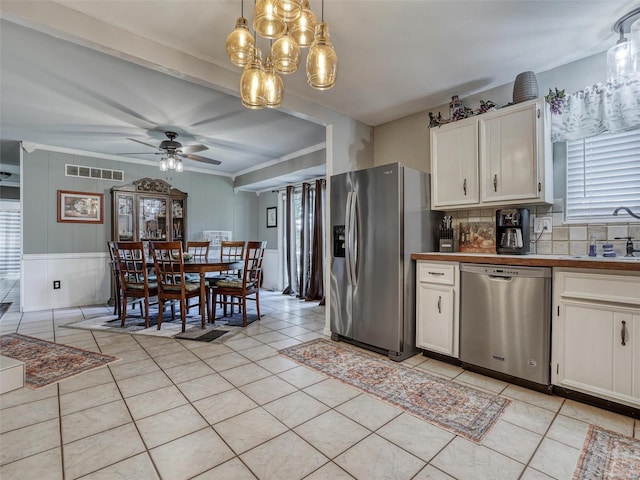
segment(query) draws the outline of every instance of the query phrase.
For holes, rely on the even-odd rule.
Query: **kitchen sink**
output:
[[[597,256],[599,257],[594,257],[586,255],[569,255],[560,257],[560,259],[577,259],[582,260],[605,261],[636,261],[640,262],[640,257],[633,256],[631,257],[623,256],[607,257]]]

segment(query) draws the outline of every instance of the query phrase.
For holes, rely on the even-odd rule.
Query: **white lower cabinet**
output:
[[[455,263],[417,261],[416,288],[416,347],[457,358],[459,354],[459,293],[459,265]]]
[[[640,406],[640,276],[632,273],[627,275],[588,271],[559,271],[554,274],[554,306],[552,356],[552,384],[635,407]]]

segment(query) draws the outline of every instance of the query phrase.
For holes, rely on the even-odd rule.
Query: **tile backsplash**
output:
[[[555,199],[554,205],[534,206],[528,206],[530,213],[530,236],[531,242],[530,253],[561,255],[588,255],[590,236],[594,235],[596,239],[598,256],[602,255],[602,243],[612,243],[617,255],[624,256],[626,252],[626,240],[616,240],[615,237],[625,237],[630,236],[635,239],[635,248],[640,250],[640,222],[619,223],[611,224],[564,224],[564,199]],[[444,212],[453,217],[455,246],[455,251],[459,251],[459,229],[460,223],[473,222],[490,222],[495,224],[495,213],[497,209],[479,209],[474,210],[461,210]],[[543,217],[552,217],[553,225],[551,233],[543,233],[538,241],[534,243],[539,234],[533,234],[534,218]]]

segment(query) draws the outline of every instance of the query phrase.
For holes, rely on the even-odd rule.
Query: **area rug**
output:
[[[70,328],[118,333],[192,339],[215,330],[224,330],[231,331],[242,330],[243,322],[242,314],[238,313],[228,317],[216,316],[214,324],[206,323],[204,331],[201,326],[201,317],[196,307],[186,314],[186,330],[183,334],[179,309],[176,309],[175,319],[171,320],[171,314],[168,308],[163,317],[161,329],[157,330],[158,312],[158,305],[151,305],[149,315],[149,328],[145,328],[145,320],[138,311],[129,310],[124,328],[121,325],[121,321],[117,315],[106,315],[85,319],[62,326],[62,328]],[[248,325],[257,320],[257,313],[250,309],[247,313]],[[233,335],[229,334],[224,337],[225,341]],[[267,315],[263,314],[262,319]],[[221,313],[220,308],[217,313]]]
[[[588,432],[578,463],[571,480],[608,480],[619,479],[640,480],[640,441],[620,434],[591,425]]]
[[[9,302],[7,303],[0,303],[0,320],[8,310],[12,303],[13,302]]]
[[[25,362],[26,377],[25,382],[29,388],[36,389],[100,367],[119,360],[117,357],[103,354],[15,333],[0,336],[0,354],[20,361]]]
[[[280,353],[303,365],[307,366],[387,402],[429,422],[472,441],[479,443],[511,404],[511,400],[458,384],[403,365],[381,357],[376,357],[346,345],[322,339],[318,339],[281,350]]]

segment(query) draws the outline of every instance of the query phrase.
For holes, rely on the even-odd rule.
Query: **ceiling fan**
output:
[[[193,153],[208,150],[207,146],[201,144],[197,144],[184,146],[179,142],[174,139],[179,135],[175,132],[171,131],[166,131],[165,134],[169,140],[164,140],[157,146],[151,144],[143,141],[132,138],[127,138],[127,139],[158,150],[157,152],[141,153],[122,153],[122,155],[133,155],[148,154],[163,155],[171,158],[184,158],[210,164],[215,165],[221,164],[221,161],[200,156]]]

